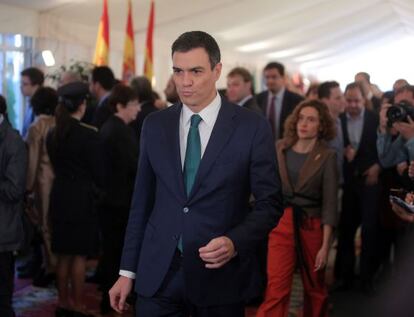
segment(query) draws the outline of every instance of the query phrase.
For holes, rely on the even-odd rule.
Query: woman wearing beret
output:
[[[57,256],[57,271],[58,305],[56,312],[56,317],[75,316],[88,316],[83,306],[83,291],[85,272],[86,257],[97,253],[98,226],[97,213],[95,206],[96,187],[102,185],[102,177],[103,173],[101,149],[98,132],[95,128],[85,124],[80,121],[85,113],[88,90],[87,84],[76,82],[62,86],[58,91],[60,102],[56,111],[56,127],[52,130],[47,139],[48,152],[54,169],[55,177],[50,198],[50,216],[52,231],[52,250]]]

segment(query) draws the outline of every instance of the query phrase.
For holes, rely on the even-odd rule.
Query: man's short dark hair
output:
[[[111,90],[115,83],[115,77],[112,70],[107,66],[96,66],[92,71],[92,82],[98,82],[104,89],[108,91]]]
[[[172,55],[176,52],[182,52],[184,53],[197,48],[204,48],[208,55],[211,68],[212,69],[219,63],[221,59],[221,55],[219,47],[216,41],[212,36],[205,32],[201,31],[190,31],[182,34],[175,40],[171,47]]]
[[[331,90],[335,88],[340,87],[339,83],[335,81],[327,81],[320,84],[317,91],[318,93],[318,97],[319,99],[326,98],[326,99],[330,98],[331,92]]]
[[[36,90],[30,101],[33,111],[35,115],[44,114],[49,115],[53,115],[57,106],[58,102],[58,98],[57,91],[50,87],[41,87]]]
[[[243,81],[246,82],[252,82],[253,80],[251,73],[245,68],[243,67],[235,67],[228,73],[227,77],[233,77],[238,76],[242,77]]]
[[[366,95],[364,90],[361,84],[362,83],[356,82],[351,82],[353,83],[348,84],[345,89],[345,94],[348,90],[355,89],[359,89],[363,98],[366,99]]]
[[[29,78],[31,85],[37,85],[42,86],[44,82],[44,73],[39,69],[34,67],[30,67],[25,69],[20,73],[21,76],[25,76]]]
[[[280,75],[283,76],[285,75],[285,69],[284,65],[278,62],[270,62],[264,67],[264,71],[266,71],[272,69],[277,69]]]
[[[143,76],[140,76],[133,78],[130,83],[130,87],[134,90],[134,92],[137,96],[140,103],[147,101],[153,102],[155,100],[151,84],[147,77]]]
[[[414,86],[412,85],[406,85],[402,87],[401,87],[395,91],[395,96],[396,96],[402,93],[406,92],[410,92],[412,95],[414,99]]]

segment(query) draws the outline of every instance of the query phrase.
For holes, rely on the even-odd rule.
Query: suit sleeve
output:
[[[124,242],[124,246],[121,261],[120,270],[132,272],[136,272],[140,252],[145,230],[145,228],[154,204],[155,192],[155,174],[150,163],[148,155],[148,135],[147,137],[148,132],[151,128],[148,125],[148,120],[146,120],[143,126],[140,143],[141,147],[137,173],[130,211],[128,223]],[[152,127],[153,131],[156,128]]]
[[[250,168],[249,172],[250,178],[250,185],[255,201],[252,211],[247,214],[243,222],[228,232],[227,235],[233,242],[238,253],[240,254],[254,250],[259,242],[267,238],[268,234],[277,224],[283,213],[283,209],[281,185],[277,166],[275,148],[269,124],[264,119],[259,121],[258,129],[252,143],[250,157]]]
[[[27,165],[27,152],[26,147],[23,141],[19,137],[17,137],[8,143],[5,152],[5,167],[0,183],[0,199],[1,201],[13,204],[22,200],[25,192]]]

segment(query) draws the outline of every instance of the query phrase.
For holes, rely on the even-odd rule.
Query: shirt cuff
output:
[[[136,275],[136,274],[130,271],[122,270],[120,270],[119,273],[119,275],[132,279],[135,279]]]

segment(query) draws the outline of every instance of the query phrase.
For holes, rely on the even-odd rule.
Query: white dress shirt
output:
[[[221,105],[221,97],[217,92],[216,96],[210,104],[206,106],[203,110],[198,113],[202,119],[198,126],[199,130],[201,145],[201,157],[203,157],[206,148],[212,132],[214,126],[217,119],[218,115]],[[182,169],[184,166],[185,156],[187,144],[187,140],[188,134],[191,124],[191,116],[195,114],[188,105],[183,104],[182,111],[181,111],[179,127],[180,147],[180,153],[181,157]],[[135,279],[135,273],[128,271],[120,270],[119,274],[128,278]]]

